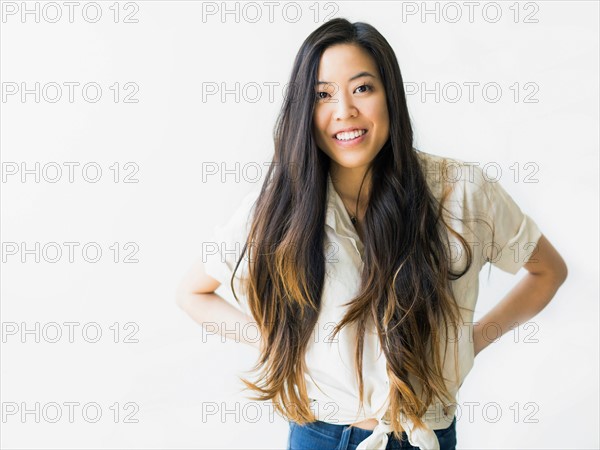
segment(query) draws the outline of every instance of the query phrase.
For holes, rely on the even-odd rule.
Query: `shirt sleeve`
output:
[[[245,196],[228,219],[223,223],[214,226],[210,237],[203,245],[203,262],[206,273],[217,280],[228,289],[231,289],[231,281],[237,262],[241,255],[248,236],[255,204],[260,190],[255,190],[245,195]],[[239,299],[245,312],[249,313],[246,300],[245,290],[248,273],[248,255],[246,251],[236,272],[233,282],[235,293]]]
[[[490,179],[483,176],[483,171],[477,167],[476,171],[483,194],[481,204],[483,214],[490,222],[491,229],[489,234],[484,234],[490,238],[481,244],[485,259],[495,266],[508,273],[516,274],[525,263],[530,259],[542,233],[534,220],[528,215],[524,213],[515,201],[506,191],[499,180]]]

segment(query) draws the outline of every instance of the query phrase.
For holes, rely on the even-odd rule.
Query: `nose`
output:
[[[335,113],[335,120],[344,120],[350,117],[356,117],[357,113],[357,109],[354,104],[351,96],[345,95],[340,92],[337,96],[337,103]]]

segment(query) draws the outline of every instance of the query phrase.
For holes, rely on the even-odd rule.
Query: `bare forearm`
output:
[[[232,339],[236,342],[241,342],[252,346],[256,348],[260,348],[260,341],[257,337],[259,333],[258,326],[253,318],[229,303],[216,293],[211,293],[207,294],[183,294],[177,304],[196,322],[204,327],[207,332],[218,334],[228,339]]]
[[[491,343],[510,330],[523,324],[536,315],[549,303],[562,283],[563,282],[548,275],[542,275],[527,273],[509,292],[498,304],[474,324],[473,331],[474,347],[476,355]]]

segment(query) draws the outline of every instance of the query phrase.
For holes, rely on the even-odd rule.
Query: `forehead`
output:
[[[349,44],[337,44],[327,48],[323,53],[320,60],[318,70],[318,80],[327,81],[347,82],[350,77],[361,71],[366,71],[376,75],[378,71],[375,61],[369,53],[357,45]]]

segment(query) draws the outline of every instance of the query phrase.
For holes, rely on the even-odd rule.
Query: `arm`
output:
[[[258,330],[256,323],[252,318],[214,292],[219,287],[221,283],[206,273],[200,258],[190,269],[178,287],[176,295],[176,303],[182,309],[195,321],[202,326],[212,324],[217,327],[217,333],[230,339],[247,344],[259,349],[261,340],[253,342],[247,337],[254,338],[254,329]],[[246,333],[240,331],[252,329]],[[240,330],[239,334],[231,331]]]
[[[483,331],[486,324],[494,322],[496,330],[500,326],[501,335],[514,328],[516,322],[517,326],[524,323],[537,314],[548,304],[567,277],[567,267],[562,257],[543,234],[538,241],[537,245],[528,262],[523,266],[528,272],[508,293],[497,305],[481,318],[473,328],[473,333],[475,356],[490,344],[490,339],[484,336]]]

